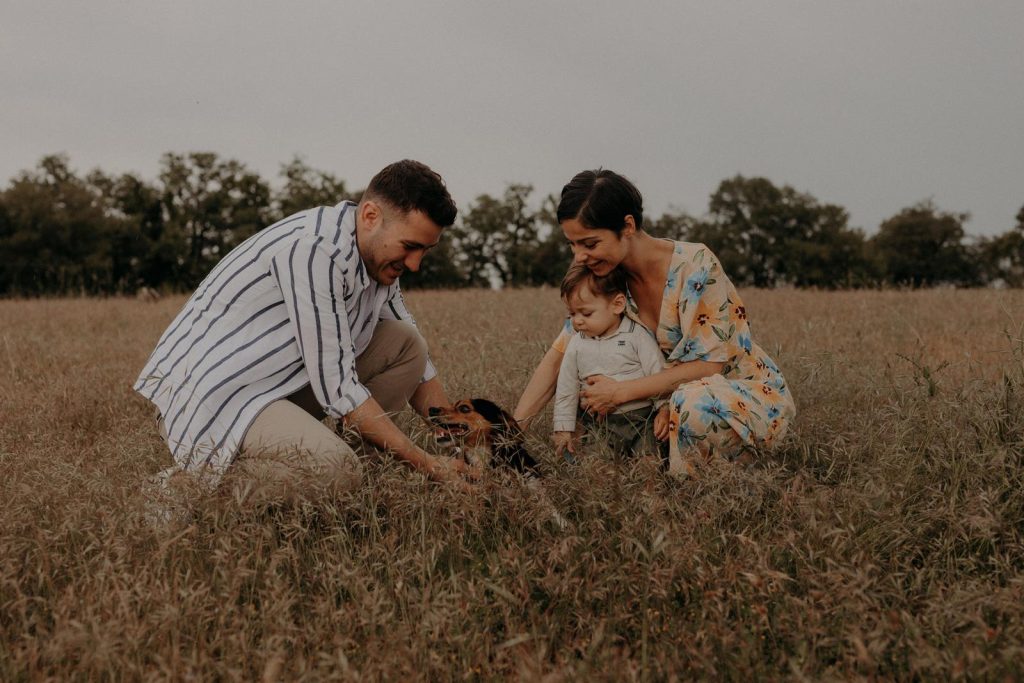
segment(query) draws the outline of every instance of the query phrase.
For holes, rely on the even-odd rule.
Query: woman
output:
[[[556,217],[577,261],[601,276],[618,267],[626,273],[630,294],[630,315],[654,332],[665,359],[665,369],[654,375],[620,383],[603,376],[591,377],[580,398],[583,408],[604,416],[618,405],[643,398],[671,395],[669,412],[654,423],[657,437],[670,439],[669,472],[692,476],[696,463],[717,455],[732,460],[778,439],[795,415],[794,401],[776,364],[751,338],[745,308],[717,259],[705,245],[654,238],[642,229],[642,197],[631,181],[609,170],[581,171],[563,189]],[[566,326],[545,355],[519,400],[515,413],[517,420],[527,420],[538,413],[551,398],[571,329]]]

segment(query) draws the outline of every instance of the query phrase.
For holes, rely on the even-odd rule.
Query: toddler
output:
[[[602,375],[618,381],[630,380],[660,372],[663,368],[663,356],[653,335],[639,323],[624,315],[627,303],[627,287],[624,274],[618,268],[603,276],[597,276],[581,264],[572,264],[563,280],[560,292],[569,312],[569,321],[575,331],[566,348],[560,368],[556,387],[553,423],[553,440],[556,452],[564,452],[567,459],[572,461],[578,432],[577,419],[580,391],[589,376]],[[659,407],[650,398],[621,404],[601,422],[589,413],[584,413],[580,422],[584,426],[602,433],[615,453],[625,455],[654,452],[656,445],[652,426]]]

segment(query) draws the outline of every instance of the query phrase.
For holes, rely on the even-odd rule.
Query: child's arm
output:
[[[578,339],[574,336],[569,343],[561,363],[555,393],[552,440],[556,455],[567,452],[573,456],[576,452],[577,434],[576,434],[580,384],[578,360],[578,345],[574,342]]]
[[[575,430],[580,388],[577,359],[577,337],[573,336],[567,347],[560,366],[556,385],[552,428],[554,432],[567,432],[571,433]]]

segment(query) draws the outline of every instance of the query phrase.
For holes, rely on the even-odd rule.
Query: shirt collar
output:
[[[627,315],[623,315],[621,319],[620,324],[614,332],[603,337],[596,337],[587,335],[580,331],[579,334],[583,337],[588,339],[605,340],[611,339],[619,335],[619,334],[628,333],[634,330],[636,325],[641,324]]]
[[[357,204],[348,200],[344,200],[335,206],[340,210],[345,210],[340,229],[344,231],[347,230],[351,237],[353,247],[356,252],[355,275],[358,280],[359,286],[364,287],[368,286],[369,280],[365,265],[360,252],[357,231]]]

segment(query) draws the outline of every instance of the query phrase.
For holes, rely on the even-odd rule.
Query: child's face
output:
[[[621,293],[611,297],[596,295],[584,284],[577,289],[566,301],[572,323],[574,329],[592,337],[602,337],[615,331],[621,323],[621,317],[625,308],[625,296]]]

